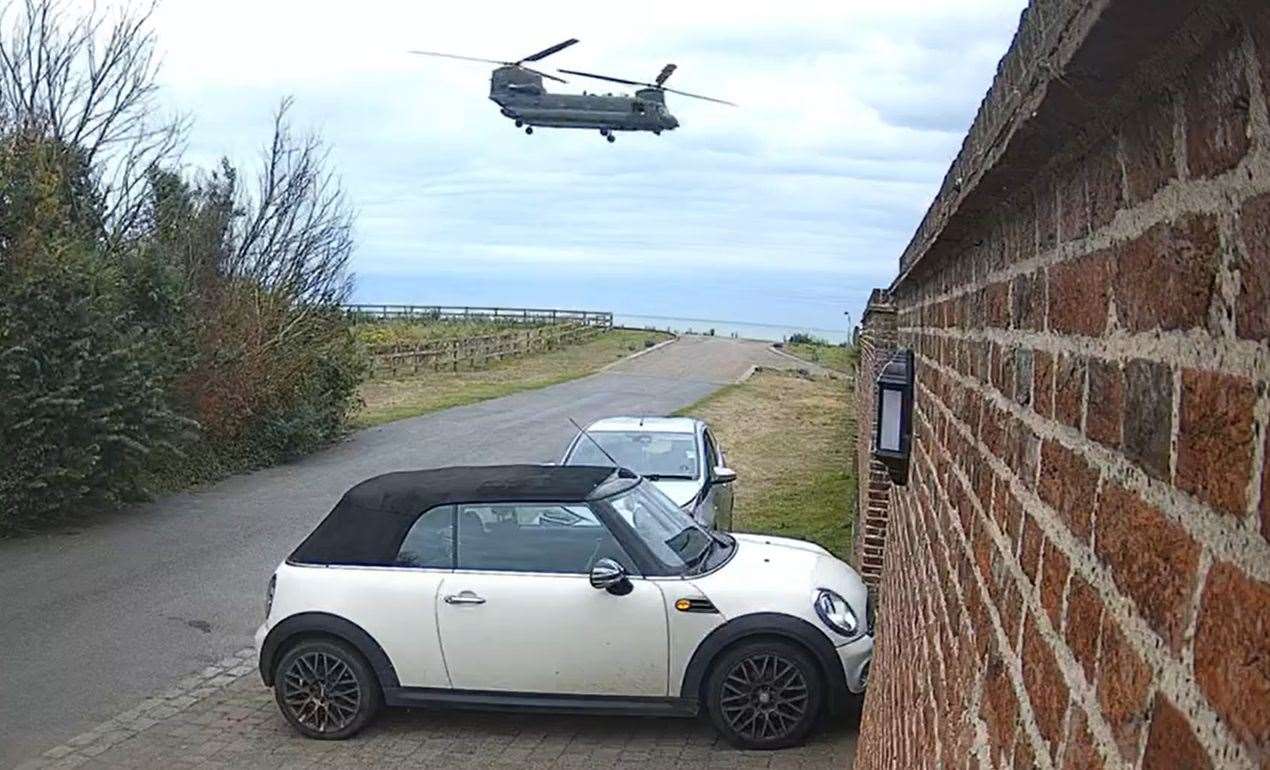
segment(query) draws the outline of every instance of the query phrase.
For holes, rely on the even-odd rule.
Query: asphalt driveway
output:
[[[238,476],[106,518],[76,531],[0,543],[0,766],[9,766],[64,742],[171,686],[174,679],[205,668],[248,645],[262,612],[265,584],[274,567],[352,484],[382,472],[451,464],[557,460],[573,432],[568,417],[582,422],[617,413],[658,414],[674,411],[741,377],[751,366],[791,367],[798,363],[770,351],[765,344],[724,338],[688,337],[584,379],[364,430],[337,446],[294,463]]]

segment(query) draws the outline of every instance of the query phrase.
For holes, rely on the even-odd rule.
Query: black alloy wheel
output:
[[[822,687],[817,669],[805,651],[791,644],[777,641],[764,641],[740,645],[725,653],[714,667],[707,684],[707,706],[714,725],[731,743],[745,749],[774,749],[797,745],[809,734],[818,719],[822,700]]]
[[[285,718],[301,733],[312,738],[337,740],[349,737],[361,730],[379,708],[380,694],[372,672],[359,653],[341,642],[323,639],[302,641],[286,652],[279,664],[275,678],[275,698]]]

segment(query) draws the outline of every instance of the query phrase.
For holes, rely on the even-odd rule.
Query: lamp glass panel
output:
[[[900,443],[902,398],[902,391],[883,387],[881,391],[882,404],[879,439],[879,448],[888,451],[900,451]]]

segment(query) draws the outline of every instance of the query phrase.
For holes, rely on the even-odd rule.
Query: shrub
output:
[[[829,346],[830,344],[827,340],[804,332],[796,332],[787,338],[788,344],[800,344],[816,346]]]
[[[9,276],[0,299],[0,444],[6,448],[0,455],[0,532],[21,530],[62,518],[82,502],[116,503],[145,496],[139,481],[143,469],[178,451],[175,444],[191,426],[168,406],[162,368],[156,364],[151,340],[126,322],[114,298],[94,284],[110,284],[85,261],[52,263],[29,276]]]

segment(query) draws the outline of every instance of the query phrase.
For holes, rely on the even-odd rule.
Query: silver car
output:
[[[733,493],[731,485],[737,474],[727,467],[725,455],[706,423],[698,419],[683,417],[611,417],[594,422],[574,438],[561,461],[564,465],[611,465],[610,456],[621,465],[644,476],[676,504],[704,526],[726,531],[732,526]]]

